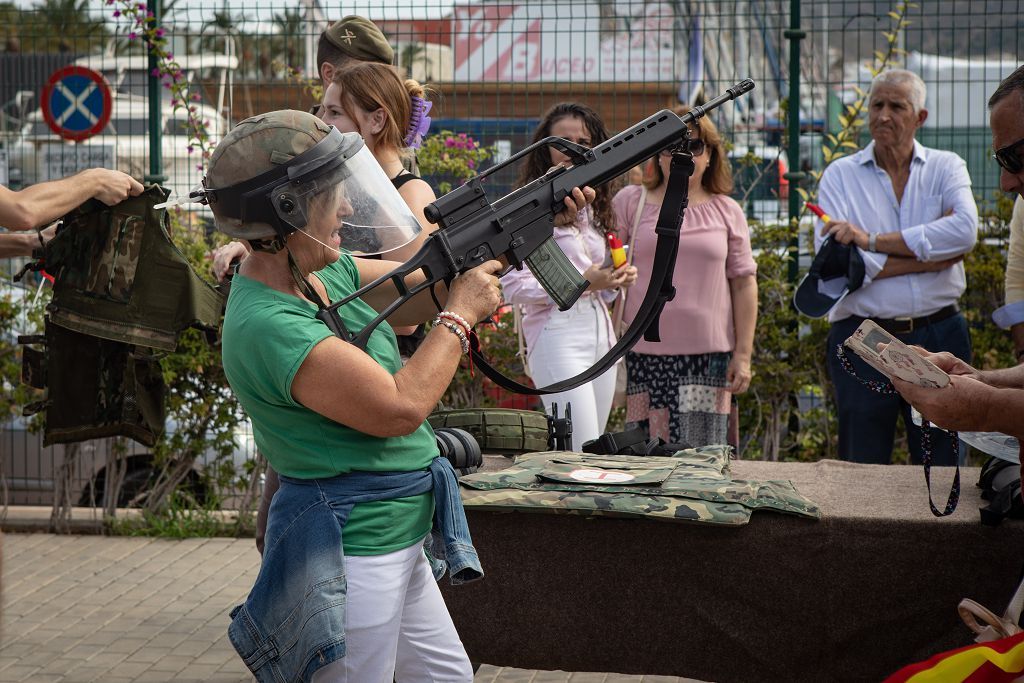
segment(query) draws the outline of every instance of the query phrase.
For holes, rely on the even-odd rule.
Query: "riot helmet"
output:
[[[279,248],[294,231],[303,231],[320,204],[341,206],[336,212],[342,251],[356,255],[375,255],[402,247],[412,241],[422,228],[358,134],[341,132],[305,111],[281,110],[244,119],[221,140],[212,155],[208,173],[193,196],[211,207],[218,230],[238,239],[248,240],[256,249],[276,243]]]

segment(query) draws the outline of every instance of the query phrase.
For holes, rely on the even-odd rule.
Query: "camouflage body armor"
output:
[[[165,351],[174,351],[179,332],[192,325],[216,331],[223,308],[223,299],[216,290],[193,271],[184,256],[171,241],[167,231],[168,219],[166,212],[152,207],[166,199],[166,190],[154,185],[137,197],[132,197],[111,208],[92,199],[66,215],[62,231],[45,246],[43,260],[46,270],[55,277],[54,294],[46,313],[51,322],[84,334]]]
[[[111,207],[92,199],[66,215],[57,236],[35,254],[38,260],[31,268],[45,268],[55,279],[52,301],[47,307],[45,335],[22,338],[22,343],[42,345],[41,349],[26,346],[23,356],[23,382],[47,392],[45,400],[26,407],[25,414],[46,410],[44,445],[111,436],[128,436],[150,447],[164,428],[165,413],[163,403],[165,388],[156,351],[174,351],[179,333],[190,325],[215,332],[223,309],[223,296],[196,274],[169,237],[167,211],[152,208],[168,196],[163,188],[153,185],[141,194]]]
[[[495,472],[477,473],[459,478],[466,510],[516,510],[590,516],[639,516],[674,521],[701,522],[722,525],[742,525],[748,522],[753,509],[767,509],[817,519],[821,517],[818,506],[798,492],[789,481],[732,480],[729,475],[729,446],[721,445],[682,450],[672,457],[599,455],[552,451],[519,456],[512,467]]]

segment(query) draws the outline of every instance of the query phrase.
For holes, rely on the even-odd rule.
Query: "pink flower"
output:
[[[200,101],[201,97],[198,93],[196,93],[192,95],[191,98],[193,101]]]
[[[134,31],[129,33],[128,38],[130,40],[134,40],[138,37],[136,31],[135,33]]]
[[[154,67],[151,71],[150,73],[152,77],[158,77],[160,74],[159,68]]]
[[[162,28],[157,28],[154,34],[158,37],[163,37],[166,31]]]
[[[445,141],[445,146],[447,147],[451,147],[455,146],[456,142],[455,139],[449,136]]]
[[[121,16],[121,11],[119,10],[115,10],[112,14],[113,18],[117,18]]]
[[[468,168],[473,169],[475,168],[475,164],[473,160],[471,159],[466,159],[466,164]]]
[[[194,151],[194,150],[193,146],[189,145],[187,148],[187,152],[188,154],[192,154]]]

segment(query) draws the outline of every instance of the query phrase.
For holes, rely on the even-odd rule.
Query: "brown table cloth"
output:
[[[974,641],[956,613],[957,602],[968,596],[1001,614],[1015,589],[1024,560],[1024,524],[1011,519],[994,528],[979,524],[978,468],[963,468],[960,506],[952,516],[936,519],[930,511],[921,467],[864,465],[832,461],[788,463],[734,461],[732,471],[736,479],[787,479],[823,509],[821,521],[757,510],[747,526],[729,528],[641,519],[589,518],[537,513],[467,511],[470,527],[486,576],[479,582],[453,587],[442,581],[447,604],[472,660],[509,667],[685,676],[710,681],[877,681],[904,665]],[[935,505],[942,509],[953,477],[953,468],[932,469]],[[505,459],[487,456],[487,469],[501,466]]]

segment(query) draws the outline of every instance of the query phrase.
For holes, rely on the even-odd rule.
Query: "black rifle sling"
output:
[[[660,341],[659,318],[665,303],[674,297],[675,291],[672,281],[679,243],[679,234],[688,197],[688,183],[694,169],[692,156],[687,153],[675,153],[673,157],[665,194],[655,230],[657,238],[650,285],[633,320],[614,346],[589,369],[573,377],[539,388],[527,386],[507,377],[488,363],[480,352],[479,341],[474,334],[471,340],[471,353],[474,364],[497,385],[512,392],[530,395],[543,395],[570,390],[591,381],[611,368],[644,335],[647,341]]]

